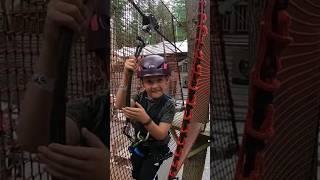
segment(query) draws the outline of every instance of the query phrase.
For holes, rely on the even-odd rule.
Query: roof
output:
[[[187,40],[182,41],[176,42],[176,46],[178,49],[176,50],[174,46],[170,43],[168,41],[164,41],[157,44],[149,45],[148,45],[144,48],[143,49],[141,54],[143,55],[158,54],[164,54],[164,52],[167,54],[174,54],[175,52],[180,53],[187,53],[188,51],[188,45]],[[136,47],[124,47],[120,49],[114,51],[114,54],[119,57],[127,57],[134,54],[136,50]]]

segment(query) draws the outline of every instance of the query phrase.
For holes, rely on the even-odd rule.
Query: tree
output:
[[[186,20],[187,22],[186,11],[186,4],[185,0],[175,0],[173,4],[172,11],[177,20],[176,25],[176,33],[177,41],[181,41],[187,39],[187,25]]]

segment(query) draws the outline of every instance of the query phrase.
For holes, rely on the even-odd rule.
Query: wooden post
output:
[[[206,149],[199,152],[187,159],[186,160],[184,164],[182,180],[192,180],[201,179],[203,174],[205,161],[207,152]],[[208,141],[209,137],[204,135],[200,134],[197,139],[195,143],[192,148],[191,152],[200,148],[204,146],[202,145],[208,144]]]

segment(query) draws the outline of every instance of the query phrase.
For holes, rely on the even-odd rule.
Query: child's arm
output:
[[[129,71],[134,71],[136,67],[136,60],[134,59],[127,59],[124,66],[124,72],[120,87],[118,89],[116,96],[115,108],[117,109],[121,109],[121,108],[126,106],[126,96],[128,89],[127,90],[128,82],[128,77]]]
[[[163,140],[168,136],[168,132],[171,126],[172,125],[168,123],[164,123],[162,122],[158,125],[152,121],[150,124],[144,126],[145,128],[151,135],[153,137],[157,140]]]
[[[174,112],[175,110],[173,105],[172,107],[167,113],[171,114],[164,118],[168,118],[170,119],[166,119],[158,125],[153,121],[145,111],[143,107],[138,103],[136,101],[136,108],[132,107],[127,107],[123,108],[123,111],[126,117],[137,121],[143,124],[146,129],[151,135],[153,137],[157,140],[162,140],[166,138],[168,134],[169,128],[170,130],[172,119],[173,121]]]
[[[41,48],[40,57],[37,63],[35,72],[41,77],[48,79],[51,85],[54,80],[57,76],[57,60],[58,56],[57,47],[59,43],[60,33],[60,27],[66,27],[73,29],[76,33],[85,19],[84,15],[80,11],[84,6],[78,1],[52,0],[48,5],[48,10],[45,24],[44,37],[44,41]],[[18,135],[18,142],[27,150],[35,152],[38,145],[45,145],[49,143],[49,121],[53,100],[53,88],[49,85],[42,85],[32,80],[28,85],[28,86],[24,96],[23,108],[19,118]],[[71,131],[67,131],[66,137],[69,138],[69,133],[73,134],[73,130],[76,134],[78,131],[74,130],[76,127],[74,123],[68,119],[66,121],[66,126],[67,130],[71,129]],[[80,13],[78,14],[71,10],[75,10]],[[72,135],[73,138],[78,135]]]

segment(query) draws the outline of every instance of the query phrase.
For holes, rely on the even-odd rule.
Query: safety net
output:
[[[0,104],[0,179],[48,179],[49,177],[44,171],[42,165],[36,162],[35,155],[22,151],[17,141],[16,128],[19,121],[19,114],[21,110],[21,106],[26,85],[31,75],[34,71],[34,67],[35,63],[38,59],[42,41],[43,27],[45,19],[47,2],[44,0],[2,0],[0,6]],[[68,89],[67,93],[69,101],[80,98],[91,97],[104,89],[103,75],[98,73],[99,66],[95,61],[95,55],[86,51],[86,38],[81,36],[76,42],[71,53],[71,63],[69,71]]]

